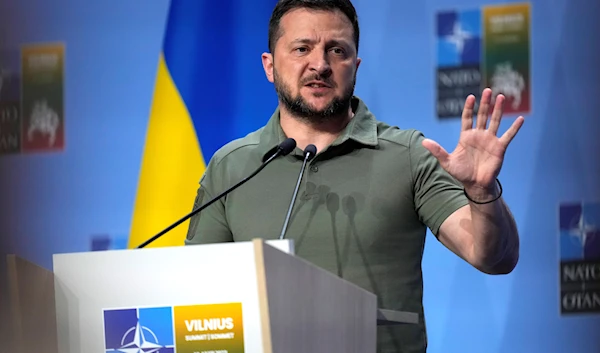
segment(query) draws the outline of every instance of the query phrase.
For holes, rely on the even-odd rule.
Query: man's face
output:
[[[314,122],[319,122],[347,114],[354,89],[356,74],[360,61],[357,56],[352,24],[341,11],[317,11],[305,9],[295,9],[283,16],[280,23],[281,36],[275,45],[274,54],[263,54],[263,64],[269,80],[274,83],[279,98],[284,107],[295,116]]]

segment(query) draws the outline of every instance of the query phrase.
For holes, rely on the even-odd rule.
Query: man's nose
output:
[[[327,57],[327,53],[315,50],[311,53],[310,62],[310,70],[317,73],[322,76],[328,77],[331,73],[331,66]]]

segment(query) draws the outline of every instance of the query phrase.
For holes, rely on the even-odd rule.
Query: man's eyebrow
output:
[[[292,41],[293,44],[311,44],[315,42],[316,41],[309,38],[297,38]]]
[[[347,41],[343,40],[332,39],[332,40],[327,41],[326,45],[329,46],[347,46],[349,45]],[[312,39],[308,38],[298,38],[293,40],[291,43],[294,44],[314,44],[316,41]]]

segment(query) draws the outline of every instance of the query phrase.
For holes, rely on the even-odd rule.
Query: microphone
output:
[[[288,138],[268,152],[264,157],[269,156],[269,158],[265,159],[259,167],[251,174],[212,199],[198,208],[189,213],[185,216],[140,245],[136,248],[143,248],[155,241],[172,229],[209,206],[246,182],[256,175],[272,161],[277,157],[286,155],[293,151],[296,146],[296,141],[292,138]]]
[[[304,153],[304,160],[294,192],[292,198],[284,224],[282,231],[280,235],[279,239],[283,239],[285,234],[292,211],[297,195],[305,169],[307,162],[315,157],[317,152],[316,146],[310,144],[305,148]]]

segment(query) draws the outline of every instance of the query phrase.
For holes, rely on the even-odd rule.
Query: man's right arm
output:
[[[185,245],[205,244],[210,243],[233,242],[233,237],[227,221],[225,210],[224,198],[222,198],[195,215],[190,219],[188,231],[185,241]],[[215,181],[226,180],[222,176],[214,175],[220,173],[215,170],[215,166],[210,163],[204,175],[201,180],[194,203],[194,210],[212,199],[216,195],[222,192],[220,183]]]

